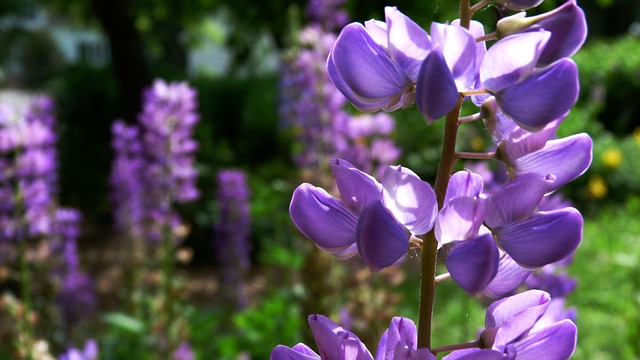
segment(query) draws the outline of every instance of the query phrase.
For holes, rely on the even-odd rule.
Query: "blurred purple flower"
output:
[[[173,354],[173,360],[194,360],[195,356],[188,341],[184,340],[180,344],[176,349]]]
[[[122,120],[116,120],[112,125],[112,146],[114,153],[110,175],[111,197],[115,226],[121,230],[127,231],[137,238],[143,236],[143,226],[144,212],[143,203],[144,185],[141,178],[142,167],[144,163],[142,155],[142,146],[139,136],[139,128],[134,125],[126,125]]]
[[[64,353],[60,355],[59,360],[99,360],[99,351],[97,341],[92,339],[90,339],[85,342],[85,347],[81,350],[74,348],[70,348]]]
[[[61,309],[66,326],[70,326],[87,317],[96,310],[97,302],[94,284],[91,278],[82,272],[77,247],[77,238],[80,232],[79,227],[81,216],[79,211],[69,208],[61,208],[56,211],[53,234],[55,239],[53,251],[60,259],[60,266],[54,270],[54,275],[60,283],[56,296],[56,302]]]
[[[349,19],[348,13],[340,8],[341,8],[347,0],[310,0],[307,6],[306,11],[307,16],[311,19],[312,22],[322,25],[323,28],[328,31],[332,31],[345,25]]]
[[[128,126],[119,119],[112,125],[114,157],[110,178],[116,225],[129,231],[135,236],[142,234],[152,243],[156,243],[170,230],[175,236],[181,221],[173,209],[174,203],[190,202],[200,196],[196,186],[197,175],[194,154],[199,144],[192,139],[194,126],[198,120],[196,91],[185,82],[176,82],[168,83],[162,80],[156,80],[151,87],[145,90],[143,96],[143,110],[138,119],[138,126]]]
[[[56,138],[53,128],[55,121],[53,101],[48,96],[33,97],[25,107],[12,106],[7,104],[0,105],[0,193],[5,202],[0,209],[0,220],[3,224],[4,231],[0,232],[0,240],[14,241],[18,238],[47,236],[51,230],[51,210],[53,199],[58,190]],[[19,218],[19,224],[15,221]]]
[[[216,254],[222,273],[222,282],[226,289],[228,297],[240,308],[245,307],[248,301],[245,287],[251,263],[250,261],[251,247],[250,243],[251,223],[249,200],[250,195],[245,173],[240,170],[226,169],[218,172],[217,177],[218,186],[217,197],[218,210],[214,226],[214,246]]]

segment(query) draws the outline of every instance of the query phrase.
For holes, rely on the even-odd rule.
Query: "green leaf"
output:
[[[116,328],[130,333],[135,334],[141,335],[145,330],[145,324],[140,320],[123,313],[108,313],[103,316],[102,319],[103,322]]]

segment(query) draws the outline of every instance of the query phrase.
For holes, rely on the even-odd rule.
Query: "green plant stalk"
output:
[[[418,338],[418,348],[431,348],[431,334],[433,310],[436,283],[435,283],[437,259],[437,242],[433,228],[430,232],[424,235],[423,242],[421,268],[421,282],[419,315]],[[446,115],[443,144],[440,162],[437,172],[434,190],[436,194],[438,205],[438,210],[442,208],[449,180],[456,160],[455,149],[458,126],[458,118],[462,103],[463,97],[460,95],[457,105],[451,112]]]
[[[31,272],[27,257],[27,250],[28,246],[25,234],[25,229],[27,225],[24,219],[25,208],[24,199],[24,195],[17,180],[13,185],[14,189],[15,203],[14,216],[17,230],[15,239],[18,243],[18,251],[20,275],[20,286],[21,300],[23,309],[21,316],[17,316],[21,332],[18,337],[18,349],[22,352],[27,360],[32,360],[32,351],[33,329],[30,322],[29,315],[32,309],[31,300]],[[16,159],[19,155],[19,151],[15,153]]]

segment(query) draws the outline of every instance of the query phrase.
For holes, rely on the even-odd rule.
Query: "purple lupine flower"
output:
[[[326,359],[363,360],[374,360],[373,356],[356,335],[322,315],[309,315],[308,321],[318,348],[319,355],[306,345],[301,343],[291,348],[280,344],[274,348],[270,356],[270,360],[283,360],[287,359],[298,360]],[[400,359],[433,360],[437,359],[428,348],[417,349],[417,333],[415,325],[410,319],[399,317],[394,317],[381,339],[376,352],[375,360],[393,360]]]
[[[385,7],[386,22],[372,20],[365,22],[364,26],[359,23],[352,23],[343,28],[330,53],[327,62],[327,72],[336,86],[360,111],[373,112],[382,109],[391,111],[410,106],[415,100],[414,90],[421,64],[430,49],[430,39],[427,33],[414,22],[394,7]]]
[[[117,228],[127,231],[136,237],[141,237],[143,233],[143,226],[144,212],[143,203],[144,185],[140,175],[145,161],[142,156],[142,146],[139,136],[139,128],[134,125],[126,125],[122,120],[117,120],[112,125],[112,146],[114,153],[110,177],[111,193],[114,221]]]
[[[327,71],[339,90],[361,111],[371,112],[383,109],[390,111],[409,106],[414,101],[429,123],[438,119],[453,109],[462,93],[469,90],[483,90],[494,96],[503,112],[520,126],[532,130],[537,130],[566,113],[576,102],[579,90],[577,67],[569,58],[582,44],[586,35],[583,12],[572,2],[541,18],[527,19],[529,27],[521,26],[486,50],[485,42],[476,43],[475,39],[484,35],[482,25],[473,21],[467,30],[454,21],[451,25],[433,23],[431,27],[431,37],[411,20],[393,8],[385,8],[386,22],[370,21],[363,26],[358,23],[349,24],[342,31],[327,60]]]
[[[64,353],[60,355],[59,360],[99,360],[99,351],[97,341],[92,339],[90,339],[85,342],[84,348],[81,350],[74,348],[70,348]]]
[[[160,175],[164,177],[156,190],[161,191],[169,191],[176,202],[186,202],[198,198],[198,191],[195,187],[196,173],[193,167],[193,154],[198,145],[192,138],[193,127],[198,121],[196,90],[184,83],[167,83],[161,80],[156,80],[151,88],[147,89],[144,95],[144,102],[143,111],[138,118],[142,129],[143,154],[150,159],[149,169],[154,174],[159,166]]]
[[[196,141],[192,139],[194,125],[198,122],[196,91],[184,82],[167,83],[162,80],[156,80],[150,88],[146,89],[143,95],[144,101],[143,110],[138,119],[140,128],[140,147],[143,160],[141,164],[136,163],[133,156],[132,162],[121,164],[125,169],[116,168],[115,171],[125,171],[133,166],[140,168],[139,176],[143,185],[142,201],[143,217],[146,237],[154,244],[170,229],[176,234],[175,230],[181,223],[178,215],[173,209],[173,204],[191,201],[199,196],[196,184],[197,173],[194,167],[194,153],[198,146]],[[132,129],[115,129],[128,141],[133,143],[127,146],[135,147],[137,141]],[[125,208],[136,216],[137,204],[132,203]],[[132,187],[128,191],[135,191],[137,184],[127,184]],[[128,152],[135,152],[132,147]]]
[[[341,27],[347,23],[349,18],[347,12],[341,9],[345,2],[345,0],[310,0],[306,8],[306,14],[314,23],[319,24],[327,31],[332,31]]]
[[[437,358],[427,348],[417,349],[417,330],[414,323],[410,319],[401,317],[394,317],[391,321],[389,328],[384,332],[377,349],[375,360],[415,359],[416,360],[434,360]]]
[[[530,130],[537,130],[542,128],[550,122],[565,114],[576,102],[579,90],[578,72],[575,63],[568,58],[563,58],[548,66],[540,67],[539,60],[552,33],[545,31],[538,31],[511,35],[499,41],[488,49],[480,68],[480,79],[484,88],[494,95],[502,111],[520,126]]]
[[[381,183],[344,160],[336,159],[330,164],[341,196],[341,200],[331,196],[324,190],[306,183],[299,186],[294,192],[290,206],[290,214],[294,223],[303,234],[310,239],[322,250],[338,258],[344,259],[354,256],[358,251],[371,270],[376,271],[398,262],[407,251],[411,234],[418,235],[427,233],[433,226],[437,212],[436,198],[431,186],[407,168],[390,166],[385,172]]]
[[[443,207],[438,215],[435,226],[435,235],[439,242],[440,247],[444,246],[447,251],[446,264],[454,280],[464,289],[473,294],[488,287],[501,269],[501,283],[488,290],[489,294],[502,293],[507,287],[514,289],[527,273],[519,270],[510,263],[511,259],[524,268],[536,268],[558,261],[574,252],[582,238],[582,217],[576,209],[570,207],[548,211],[538,211],[537,209],[544,196],[553,186],[553,179],[541,179],[533,175],[516,177],[491,196],[482,193],[482,179],[479,175],[466,171],[452,175]],[[510,258],[500,255],[497,244]],[[503,275],[511,278],[508,286],[504,282]]]
[[[568,359],[576,347],[577,328],[571,320],[562,320],[546,326],[535,326],[547,310],[551,301],[549,294],[538,290],[529,290],[529,291],[499,300],[490,305],[486,313],[485,327],[480,336],[481,348],[457,350],[442,358],[448,360],[460,359],[471,360],[501,359],[505,358],[518,359],[556,359],[561,360]]]
[[[79,234],[79,223],[81,219],[81,213],[75,209],[62,208],[56,211],[53,235],[56,240],[53,251],[60,257],[60,265],[53,271],[60,284],[56,297],[56,302],[61,309],[67,326],[71,325],[92,314],[95,310],[97,304],[93,280],[81,270],[77,247],[77,238]]]
[[[217,197],[218,209],[214,227],[215,249],[218,261],[222,269],[223,283],[228,293],[228,297],[240,307],[246,306],[248,301],[245,287],[250,267],[250,257],[251,249],[250,245],[251,223],[249,204],[249,191],[245,174],[242,170],[226,169],[218,172],[217,177],[218,182]]]
[[[431,33],[432,47],[421,66],[416,88],[416,105],[430,123],[445,115],[453,109],[458,101],[459,93],[474,88],[478,81],[478,66],[484,57],[486,50],[484,43],[476,43],[475,38],[485,35],[483,27],[479,22],[472,22],[469,29],[460,26],[457,21],[449,25],[445,24],[431,23]]]
[[[335,35],[324,31],[321,27],[312,25],[305,28],[299,33],[300,51],[289,58],[285,59],[280,86],[280,106],[279,111],[282,121],[283,127],[291,129],[300,147],[296,152],[294,159],[297,165],[304,169],[315,170],[325,163],[329,157],[334,156],[337,148],[347,143],[341,131],[335,129],[345,123],[349,115],[342,110],[347,100],[330,83],[326,74],[321,70],[329,50],[330,45],[335,41]]]
[[[0,191],[6,202],[0,211],[0,221],[5,225],[0,237],[5,240],[14,240],[18,237],[35,237],[48,235],[51,230],[51,214],[52,200],[57,190],[57,153],[55,147],[56,137],[53,131],[55,120],[52,100],[47,97],[34,97],[24,108],[4,104],[0,109]],[[20,214],[16,213],[20,208]]]
[[[470,293],[475,293],[481,290],[496,276],[500,259],[499,250],[488,229],[482,224],[485,217],[488,200],[482,193],[483,184],[480,176],[469,171],[462,171],[454,174],[451,178],[445,197],[444,204],[437,218],[434,231],[440,247],[444,246],[447,252],[446,265],[454,281],[465,290]]]

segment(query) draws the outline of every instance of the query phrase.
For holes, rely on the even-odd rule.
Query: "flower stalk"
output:
[[[426,234],[424,239],[421,267],[422,278],[421,282],[419,318],[418,331],[418,348],[431,348],[431,332],[433,312],[433,308],[435,296],[435,285],[437,258],[437,251],[438,243],[436,239],[434,230]],[[441,158],[437,172],[434,190],[436,195],[439,210],[443,205],[448,183],[456,160],[455,148],[457,135],[459,113],[462,105],[463,97],[460,95],[457,105],[451,112],[447,114],[445,128]]]

